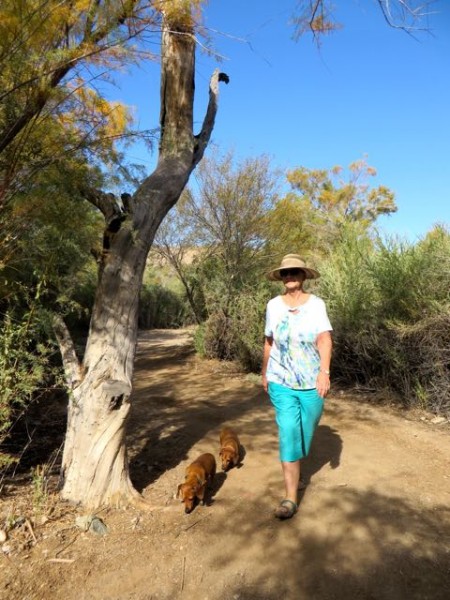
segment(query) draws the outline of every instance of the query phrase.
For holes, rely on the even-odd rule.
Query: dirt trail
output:
[[[301,499],[299,513],[290,521],[278,522],[271,513],[282,495],[282,480],[278,460],[276,432],[269,401],[257,383],[218,363],[196,359],[187,332],[151,332],[142,334],[138,349],[133,410],[129,428],[132,479],[155,510],[111,510],[100,513],[110,532],[105,536],[82,532],[74,527],[74,510],[33,528],[38,542],[32,549],[7,555],[0,553],[0,598],[11,600],[57,599],[72,600],[157,600],[193,598],[200,600],[362,599],[373,600],[442,600],[450,598],[450,438],[448,425],[437,426],[385,407],[375,407],[344,394],[330,395],[304,471],[309,484]],[[210,451],[218,457],[218,436],[224,423],[237,429],[246,452],[242,467],[216,476],[211,502],[186,515],[174,494],[188,463],[200,453]]]

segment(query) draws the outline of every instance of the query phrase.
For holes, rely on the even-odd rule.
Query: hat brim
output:
[[[298,268],[305,273],[305,279],[316,279],[320,277],[320,273],[314,269],[302,267],[289,267],[292,268]],[[268,275],[269,279],[276,281],[281,281],[282,279],[280,273],[282,269],[278,268],[269,272]]]

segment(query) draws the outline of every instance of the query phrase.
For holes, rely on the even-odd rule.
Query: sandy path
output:
[[[271,514],[282,492],[275,427],[268,399],[257,383],[215,363],[194,357],[187,332],[152,332],[141,336],[137,360],[133,412],[129,426],[131,469],[134,482],[155,509],[147,513],[133,509],[103,512],[102,517],[110,529],[106,537],[78,532],[61,523],[53,523],[26,560],[19,556],[8,560],[21,575],[14,579],[10,569],[0,598],[41,598],[123,600],[193,598],[197,600],[366,599],[444,600],[450,598],[450,439],[448,426],[436,426],[407,417],[388,408],[375,407],[342,394],[329,397],[305,472],[310,482],[302,498],[299,512],[291,521],[279,522]],[[188,463],[201,452],[212,451],[218,458],[218,436],[224,423],[237,429],[246,451],[243,467],[217,476],[210,504],[185,515],[174,493]],[[49,563],[47,558],[55,555],[73,562]]]

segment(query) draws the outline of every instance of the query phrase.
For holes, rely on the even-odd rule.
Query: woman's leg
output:
[[[301,444],[301,426],[300,401],[298,392],[277,384],[269,383],[269,394],[275,409],[277,423],[279,431],[279,440],[280,460],[282,468],[285,488],[285,494],[284,498],[297,505],[297,499],[300,476],[300,458],[302,453]],[[283,511],[280,507],[280,517]]]
[[[297,504],[298,498],[297,496],[300,479],[300,460],[299,460],[289,462],[283,461],[281,463],[283,472],[285,488],[285,498]]]
[[[301,409],[298,391],[270,382],[268,390],[271,401],[275,409],[276,422],[278,426],[279,442],[279,454],[281,462],[294,462],[302,457],[301,422]]]
[[[300,420],[302,447],[302,457],[306,457],[309,454],[313,437],[321,418],[324,406],[323,398],[319,395],[316,389],[309,390],[304,390],[300,391],[300,411],[301,415]]]
[[[277,384],[269,383],[269,394],[275,409],[277,424],[279,428],[280,455],[285,487],[285,498],[296,505],[298,500],[298,490],[300,482],[301,464],[300,459],[306,457],[309,451],[313,435],[321,416],[323,408],[323,400],[318,394],[316,389],[303,391],[293,390]],[[282,510],[279,506],[278,512],[282,515]]]

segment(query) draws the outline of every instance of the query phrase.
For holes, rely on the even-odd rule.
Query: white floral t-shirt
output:
[[[287,306],[282,297],[278,296],[269,301],[267,305],[265,331],[265,336],[273,339],[266,375],[268,381],[280,384],[293,389],[311,389],[316,387],[316,379],[320,369],[320,356],[317,348],[316,341],[318,334],[332,329],[327,313],[324,301],[312,293],[306,303],[293,309]]]

